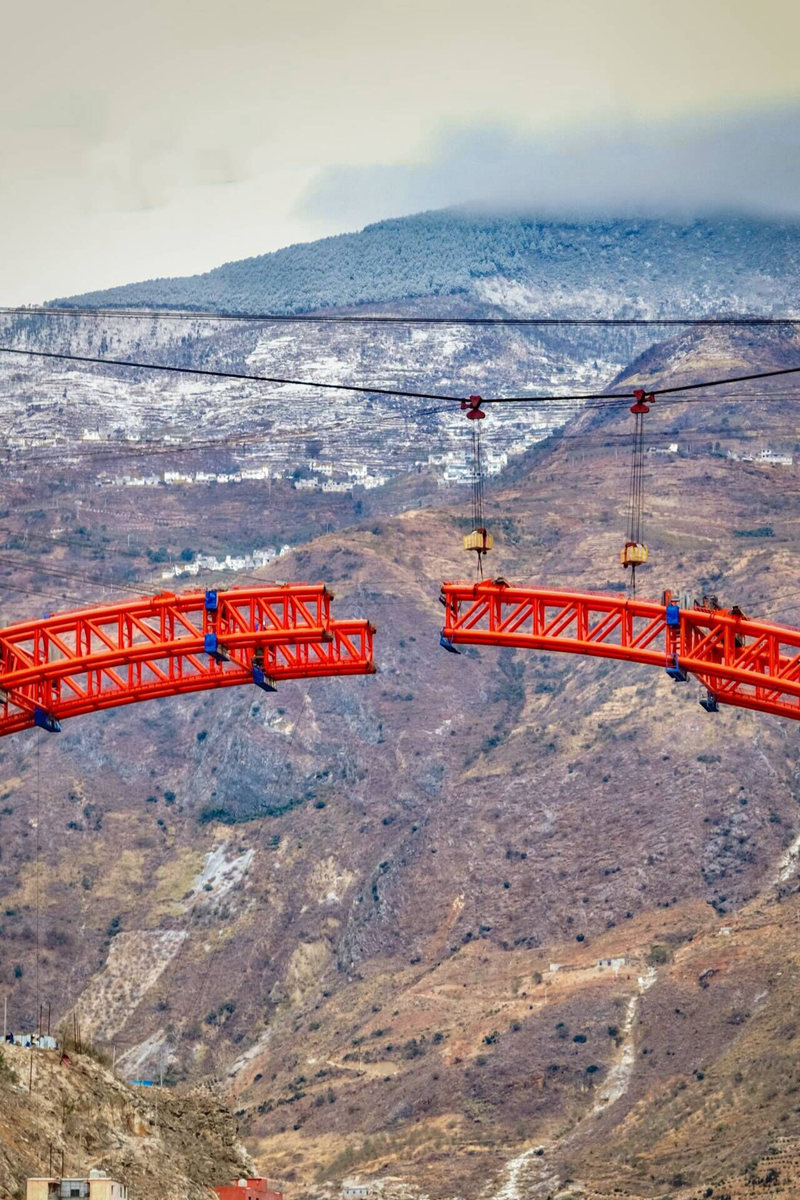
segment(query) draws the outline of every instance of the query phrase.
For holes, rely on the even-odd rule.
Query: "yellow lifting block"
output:
[[[641,543],[627,542],[620,553],[620,562],[623,567],[635,566],[647,563],[648,559],[648,550],[647,546]]]
[[[493,548],[493,536],[487,532],[485,528],[479,527],[463,537],[463,546],[465,550],[471,551],[475,551],[479,554],[485,553]]]

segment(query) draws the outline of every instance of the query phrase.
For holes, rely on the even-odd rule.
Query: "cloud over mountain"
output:
[[[733,211],[784,216],[800,216],[800,105],[722,116],[566,130],[556,135],[531,135],[503,125],[446,130],[415,162],[331,167],[319,173],[300,202],[300,216],[331,219],[351,225],[425,209],[460,203],[562,215],[633,214],[681,216]]]

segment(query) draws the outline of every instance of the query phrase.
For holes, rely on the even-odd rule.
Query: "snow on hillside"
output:
[[[459,297],[464,301],[481,301],[529,314],[559,315],[634,316],[749,311],[772,313],[794,308],[800,261],[800,225],[742,218],[696,220],[681,224],[662,220],[540,221],[532,218],[479,216],[452,209],[379,222],[357,233],[332,237],[223,265],[204,274],[182,278],[150,280],[56,301],[58,305],[152,306],[228,312],[302,313],[321,309],[433,296]]]
[[[430,467],[443,485],[464,482],[470,475],[466,425],[455,405],[408,401],[384,395],[333,393],[312,386],[317,381],[458,396],[601,390],[636,356],[674,332],[656,327],[491,327],[232,322],[203,318],[170,320],[147,314],[85,318],[80,306],[179,306],[196,310],[298,312],[379,301],[384,312],[407,315],[687,316],[722,313],[789,313],[795,311],[800,264],[800,225],[743,219],[707,220],[679,224],[653,220],[563,222],[436,212],[371,225],[365,230],[222,266],[202,276],[135,284],[61,301],[55,314],[0,317],[4,343],[34,349],[304,380],[308,385],[249,383],[16,358],[0,362],[0,407],[8,452],[55,445],[70,451],[88,437],[113,450],[113,461],[96,456],[98,486],[193,485],[298,475],[294,486],[348,492],[355,486],[378,486],[397,475]],[[486,425],[487,464],[493,471],[565,421],[568,412],[516,407],[493,411]],[[159,443],[157,457],[139,462],[118,451],[131,441]],[[201,443],[212,446],[202,462],[188,464],[182,449]],[[314,457],[337,467],[333,475],[310,465]]]

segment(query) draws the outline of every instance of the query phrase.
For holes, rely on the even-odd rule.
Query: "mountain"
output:
[[[6,453],[0,543],[2,621],[145,588],[222,587],[246,579],[323,579],[334,588],[339,615],[366,615],[378,625],[376,677],[284,685],[272,700],[238,689],[146,704],[71,721],[55,739],[31,731],[0,744],[0,978],[15,1024],[35,1022],[40,995],[62,1016],[75,1010],[98,1046],[117,1047],[117,1075],[128,1080],[161,1069],[178,1100],[200,1080],[222,1089],[261,1168],[303,1194],[328,1198],[356,1170],[397,1198],[597,1196],[743,1196],[766,1177],[775,1199],[791,1196],[800,1126],[797,1103],[798,755],[791,725],[746,711],[703,712],[694,685],[674,685],[661,671],[577,658],[471,649],[458,659],[438,649],[440,581],[470,572],[460,541],[469,520],[469,435],[458,405],[326,393],[309,385],[262,385],[3,356],[0,395]],[[794,311],[798,273],[796,227],[756,221],[549,223],[438,213],[373,226],[357,235],[289,249],[164,288],[117,289],[94,302],[292,311],[327,305],[398,315],[675,314]],[[67,302],[50,316],[3,316],[4,341],[25,348],[459,395],[663,386],[800,363],[796,328],[523,328],[291,325],[123,314],[96,319]],[[648,567],[639,588],[713,592],[751,614],[796,620],[799,544],[796,386],[786,381],[719,389],[705,403],[659,398],[646,421]],[[493,407],[484,425],[493,574],[565,587],[621,591],[631,418],[627,409]]]
[[[151,307],[234,313],[294,314],[431,297],[450,297],[460,311],[476,304],[521,315],[650,317],[755,312],[778,315],[796,308],[796,282],[800,266],[800,224],[741,218],[704,219],[681,223],[652,219],[561,222],[522,217],[476,215],[454,209],[379,222],[357,233],[342,235],[223,265],[198,276],[146,281],[54,301],[56,306]]]
[[[796,1094],[798,758],[793,726],[746,711],[703,712],[693,685],[675,685],[659,670],[564,657],[472,649],[457,659],[438,649],[438,582],[470,571],[459,541],[469,510],[465,493],[440,486],[437,464],[403,472],[362,498],[265,483],[95,487],[97,455],[131,454],[107,432],[83,454],[75,435],[91,392],[106,404],[132,386],[97,373],[78,378],[75,401],[56,392],[48,411],[70,450],[22,443],[7,481],[4,613],[23,612],[61,588],[86,602],[101,592],[97,579],[158,584],[164,564],[142,552],[164,540],[171,556],[189,536],[229,543],[279,532],[294,547],[257,577],[326,579],[342,615],[366,615],[378,624],[376,677],[287,685],[271,701],[242,690],[163,701],[71,721],[57,738],[27,732],[3,744],[1,977],[17,1021],[35,1019],[36,979],[60,1015],[76,1008],[97,1044],[119,1045],[118,1072],[129,1079],[163,1064],[171,1088],[219,1079],[261,1170],[287,1178],[294,1189],[326,1196],[352,1170],[384,1181],[388,1195],[536,1197],[563,1194],[693,1197],[743,1187],[770,1172],[771,1150],[792,1160],[800,1126]],[[715,592],[752,614],[793,616],[800,545],[797,468],[743,459],[764,446],[793,451],[797,431],[791,387],[722,391],[713,404],[656,403],[648,419],[648,445],[678,450],[648,459],[647,504],[652,563],[639,586],[653,596],[666,587]],[[578,412],[555,435],[518,455],[490,484],[486,514],[497,539],[491,573],[575,588],[624,588],[618,561],[627,504],[629,413]],[[799,362],[800,344],[792,331],[688,333],[644,350],[616,381],[621,387]],[[37,376],[11,379],[20,419],[36,432]],[[145,392],[187,443],[196,435],[169,391]],[[381,453],[381,414],[372,413],[361,431]],[[220,586],[237,576],[202,569],[192,586]],[[32,831],[38,805],[43,815],[38,859]]]

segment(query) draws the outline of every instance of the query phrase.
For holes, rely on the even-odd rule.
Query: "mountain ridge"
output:
[[[747,217],[705,218],[684,223],[654,218],[556,221],[523,217],[477,215],[455,210],[438,210],[374,223],[355,233],[346,233],[223,264],[197,275],[149,280],[52,300],[54,307],[94,306],[176,308],[232,314],[260,312],[287,315],[443,296],[451,306],[543,314],[607,315],[609,297],[621,316],[712,315],[742,309],[768,315],[795,304],[791,284],[800,272],[800,223]],[[645,292],[644,299],[631,304],[627,297]]]

